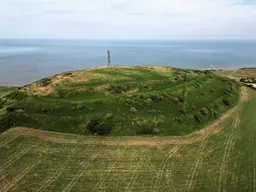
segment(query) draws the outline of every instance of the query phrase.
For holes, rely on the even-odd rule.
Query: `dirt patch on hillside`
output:
[[[247,102],[249,100],[249,96],[248,93],[247,88],[243,87],[241,89],[240,101],[243,102]]]
[[[65,84],[74,83],[85,83],[89,81],[90,80],[95,80],[100,79],[100,80],[109,78],[112,76],[105,74],[101,74],[93,72],[89,72],[84,70],[85,71],[78,71],[70,72],[67,76],[65,73],[56,75],[50,79],[50,84],[45,86],[40,85],[40,82],[36,82],[26,86],[22,89],[20,90],[25,92],[28,94],[36,95],[40,95],[45,96],[50,95],[55,93],[54,86],[61,85],[65,86]]]
[[[28,94],[35,95],[40,95],[44,96],[52,94],[54,94],[55,91],[54,90],[52,86],[50,85],[45,86],[41,86],[36,83],[34,83],[32,84],[27,86],[20,90],[23,91]]]

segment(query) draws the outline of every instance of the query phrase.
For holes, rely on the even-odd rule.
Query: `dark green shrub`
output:
[[[153,134],[153,129],[151,128],[142,128],[136,131],[136,135],[149,135]]]
[[[195,118],[196,122],[200,124],[202,120],[201,119],[200,115],[199,114],[195,114],[197,115],[194,115],[194,120]]]
[[[110,93],[115,94],[119,94],[125,92],[127,92],[130,88],[130,86],[124,85],[110,85],[109,89],[108,90]]]
[[[94,119],[96,120],[92,120],[88,123],[86,128],[93,134],[95,134],[105,136],[109,134],[111,130],[111,127],[105,123],[103,121],[102,123],[100,119]]]
[[[0,133],[5,131],[7,129],[12,127],[13,125],[14,127],[14,123],[13,118],[14,120],[13,115],[13,113],[8,113],[10,114],[6,115],[1,119],[0,120]]]
[[[207,116],[209,112],[207,108],[202,108],[200,111],[203,116]]]
[[[200,89],[201,85],[199,84],[198,84],[194,86],[196,87],[194,88]]]
[[[183,103],[185,100],[185,98],[183,97],[178,97],[179,101]]]
[[[218,111],[217,111],[214,109],[210,109],[210,111],[211,115],[215,117],[216,119],[218,116]]]
[[[163,98],[161,96],[157,95],[152,95],[151,97],[152,101],[157,102],[159,102],[163,100]]]
[[[16,108],[12,106],[10,106],[6,108],[7,113],[8,112],[12,112],[16,110]]]
[[[225,99],[224,98],[223,103],[227,106],[231,105],[230,104],[229,100]]]

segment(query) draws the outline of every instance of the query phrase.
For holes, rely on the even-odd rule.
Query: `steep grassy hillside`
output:
[[[1,192],[11,191],[15,192],[22,191],[96,191],[161,191],[192,192],[201,191],[218,192],[222,191],[231,192],[245,192],[254,191],[256,187],[256,155],[255,151],[256,143],[256,121],[255,117],[256,105],[256,91],[243,89],[240,100],[237,106],[228,111],[225,115],[204,129],[185,136],[175,137],[97,137],[65,134],[22,128],[12,129],[0,135],[0,184]]]
[[[170,135],[184,135],[190,133],[203,127],[229,109],[237,103],[239,85],[231,80],[226,79],[207,71],[202,71],[184,70],[167,67],[103,67],[99,68],[63,73],[55,76],[46,78],[25,87],[18,92],[14,92],[1,99],[2,111],[6,111],[2,116],[1,124],[2,130],[11,127],[19,126],[36,128],[45,130],[89,135],[97,133],[99,135],[127,136],[145,134],[149,135],[153,134],[165,136]]]

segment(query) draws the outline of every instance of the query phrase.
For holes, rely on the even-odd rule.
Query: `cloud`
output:
[[[180,0],[86,0],[7,0],[9,1],[1,0],[0,25],[1,25],[0,38],[94,38],[202,38],[208,38],[212,37],[223,38],[229,37],[256,38],[256,0]]]

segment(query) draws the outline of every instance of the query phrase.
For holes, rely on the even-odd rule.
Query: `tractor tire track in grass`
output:
[[[19,135],[14,135],[16,136],[13,136],[0,143],[0,148],[3,147],[8,144],[12,141],[16,139]]]
[[[131,180],[128,184],[125,189],[125,191],[130,191],[134,185],[135,182],[138,176],[139,170],[142,166],[144,162],[145,158],[146,154],[147,156],[148,148],[146,151],[145,149],[141,158],[140,156],[140,159],[136,166],[136,170],[132,173]]]
[[[191,173],[188,178],[188,180],[185,191],[193,191],[196,180],[197,175],[198,176],[200,169],[201,166],[205,157],[208,153],[207,149],[206,151],[207,142],[208,144],[209,135],[207,135],[201,144],[199,151],[199,155],[197,160],[195,162],[193,166],[192,164],[192,170],[190,171]]]
[[[72,189],[75,185],[79,178],[81,178],[81,177],[88,168],[91,164],[92,166],[93,161],[96,159],[99,154],[101,150],[101,149],[91,158],[90,159],[92,163],[90,164],[86,164],[86,160],[84,161],[82,166],[80,170],[72,179],[64,189],[62,192],[68,192],[72,190]]]
[[[158,191],[159,185],[162,179],[163,175],[165,171],[168,160],[172,158],[176,153],[179,150],[180,146],[181,145],[176,145],[167,155],[163,161],[162,160],[161,168],[162,169],[158,170],[157,175],[157,177],[154,183],[153,187],[153,191]],[[172,186],[173,191],[175,191],[174,187]]]
[[[49,177],[42,183],[40,188],[37,190],[38,192],[43,191],[48,187],[62,174],[64,169],[70,161],[72,157],[70,156],[66,158],[66,159],[56,171],[55,173],[54,173]],[[80,145],[79,143],[72,151],[71,154],[72,155],[79,149]]]
[[[35,167],[40,163],[41,163],[41,160],[37,161],[31,165],[26,168],[20,173],[11,181],[6,184],[6,185],[2,187],[1,192],[6,192],[13,188],[19,181],[23,179],[23,177],[27,174]]]
[[[108,169],[106,174],[103,175],[100,179],[95,185],[92,190],[93,191],[99,191],[99,189],[100,189],[107,178],[113,170],[115,167],[115,166],[118,162],[122,156],[120,155],[118,155],[114,160],[113,164],[112,164],[110,169]],[[126,152],[127,148],[127,146],[126,146],[122,153],[124,154]]]
[[[228,169],[228,163],[230,154],[235,144],[236,139],[235,138],[235,130],[238,126],[240,122],[240,117],[239,115],[240,109],[239,109],[237,114],[232,124],[232,129],[230,135],[229,135],[225,145],[224,153],[222,157],[221,163],[219,168],[218,185],[218,190],[219,192],[222,191],[223,186],[227,185],[226,184],[227,175]]]
[[[20,158],[26,154],[27,154],[27,153],[31,148],[32,147],[24,149],[22,151],[15,155],[15,154],[11,156],[7,162],[1,165],[2,169],[1,167],[0,172],[2,172],[9,167],[16,161],[20,159]],[[1,178],[2,180],[2,177]]]
[[[253,184],[254,188],[253,186],[254,192],[256,191],[256,165],[255,150],[255,137],[252,139],[253,143],[253,147],[252,148],[254,160],[253,163]],[[254,119],[254,125],[256,128],[256,119]],[[252,133],[255,134],[255,133],[256,132]]]
[[[251,154],[251,158],[250,158],[252,162],[252,170],[251,168],[253,177],[252,179],[253,191],[254,192],[256,191],[256,163],[255,148],[255,133],[254,131],[256,130],[253,130],[253,132],[250,137],[249,139],[250,145]],[[256,119],[254,119],[254,123],[253,123],[255,126],[256,128]]]

